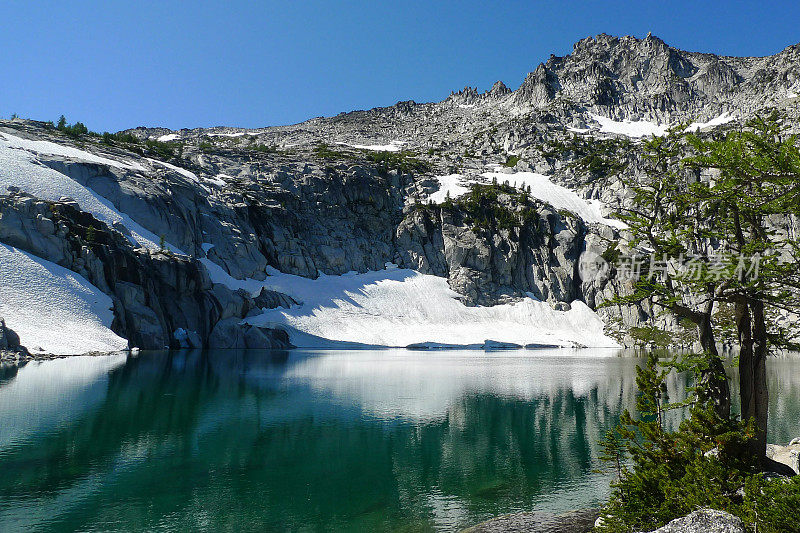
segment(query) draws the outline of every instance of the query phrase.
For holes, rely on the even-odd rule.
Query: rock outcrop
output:
[[[710,509],[701,509],[681,518],[675,519],[664,526],[653,531],[650,533],[744,533],[747,531],[740,519],[726,512]]]
[[[30,356],[26,348],[21,345],[19,335],[6,325],[4,318],[0,316],[0,363],[6,362],[17,363],[21,361],[26,361]]]
[[[635,177],[643,167],[636,143],[602,129],[595,115],[619,121],[649,121],[663,125],[679,121],[708,120],[727,112],[739,122],[770,106],[780,107],[796,120],[800,75],[800,44],[770,57],[734,58],[676,50],[650,34],[644,39],[601,35],[579,41],[567,57],[550,56],[513,92],[500,81],[483,93],[469,86],[438,103],[400,102],[393,106],[314,119],[297,125],[248,130],[221,128],[170,131],[163,128],[138,128],[125,132],[139,139],[85,137],[74,139],[45,124],[25,120],[0,121],[0,133],[25,142],[52,143],[65,149],[28,149],[34,165],[73,180],[120,215],[113,223],[57,192],[17,186],[13,174],[2,176],[8,190],[0,190],[0,241],[77,272],[114,300],[113,330],[137,347],[287,347],[285,331],[244,325],[242,320],[260,309],[288,308],[303,303],[268,289],[252,294],[222,280],[266,280],[271,269],[308,278],[383,269],[387,262],[445,278],[468,305],[495,305],[531,295],[561,310],[577,299],[596,309],[626,287],[610,270],[587,271],[584,267],[606,257],[621,234],[618,228],[588,222],[519,191],[497,187],[490,196],[429,206],[429,196],[439,188],[438,176],[457,173],[480,183],[482,172],[530,170],[548,174],[551,180],[611,209],[631,201],[621,177]],[[643,305],[600,309],[599,313],[631,343],[625,329],[645,323],[674,331],[679,325]],[[163,246],[142,246],[131,229],[134,225],[148,231]],[[785,223],[787,238],[796,238],[797,220]],[[208,266],[220,269],[212,280]]]

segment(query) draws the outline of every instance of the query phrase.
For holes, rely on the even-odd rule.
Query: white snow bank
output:
[[[448,192],[451,198],[456,198],[470,191],[469,186],[474,183],[481,183],[495,179],[500,183],[506,182],[517,188],[531,188],[531,195],[535,198],[548,203],[558,210],[567,210],[572,212],[588,223],[600,223],[622,229],[628,228],[626,224],[622,221],[604,217],[602,213],[603,205],[600,200],[585,200],[568,188],[553,183],[546,175],[529,172],[506,173],[502,172],[488,172],[481,174],[480,179],[472,178],[467,178],[459,174],[453,174],[446,176],[437,176],[440,186],[438,190],[428,197],[435,203],[441,203],[446,199]]]
[[[437,180],[439,181],[439,190],[430,195],[429,199],[438,204],[444,202],[449,194],[450,198],[455,198],[470,191],[469,186],[465,184],[465,177],[459,174],[452,174],[445,176],[437,176]]]
[[[634,138],[639,138],[652,135],[659,136],[665,135],[669,127],[648,121],[637,121],[625,120],[621,122],[610,118],[595,114],[591,114],[591,117],[600,124],[600,132],[607,133],[619,134]]]
[[[402,149],[402,145],[406,144],[406,141],[392,140],[389,144],[383,145],[363,145],[359,144],[337,143],[338,144],[349,146],[353,148],[369,150],[376,151],[382,151],[397,152]]]
[[[572,212],[588,223],[600,223],[623,229],[628,226],[622,221],[604,217],[601,212],[603,205],[598,199],[593,201],[583,199],[570,189],[554,183],[545,175],[531,172],[503,173],[490,172],[481,175],[485,178],[491,180],[495,178],[500,183],[507,181],[514,187],[521,188],[530,186],[532,196],[551,205],[558,210],[564,209]]]
[[[65,175],[36,161],[35,156],[28,151],[16,148],[13,142],[8,141],[7,135],[0,134],[0,192],[4,192],[10,186],[16,186],[21,190],[44,200],[57,201],[64,197],[70,197],[78,203],[79,207],[110,226],[116,223],[121,224],[130,231],[134,243],[153,249],[159,249],[159,237],[132,220],[129,216],[117,210],[110,201]],[[177,247],[169,246],[174,253],[183,253]]]
[[[600,124],[600,132],[605,133],[621,134],[633,138],[639,138],[647,136],[662,136],[666,134],[670,126],[646,121],[635,121],[625,120],[621,122],[595,114],[591,114],[592,118]],[[687,127],[685,131],[697,131],[713,128],[735,120],[734,116],[727,112],[721,115],[711,119],[707,122],[693,122]],[[577,128],[567,127],[568,130],[579,133],[585,133],[590,130],[581,130]]]
[[[124,169],[140,171],[146,170],[143,166],[135,162],[127,162],[111,159],[93,154],[83,150],[58,144],[48,141],[24,139],[7,133],[0,133],[0,139],[5,147],[14,148],[45,155],[55,155],[114,167]]]
[[[685,131],[698,131],[713,128],[717,126],[722,125],[735,120],[735,117],[731,115],[727,112],[726,112],[721,115],[712,119],[707,122],[693,122],[687,127]]]
[[[163,135],[157,138],[157,141],[162,142],[166,142],[173,141],[179,138],[178,134],[169,134]]]
[[[317,280],[281,273],[269,268],[269,277],[260,285],[289,295],[302,304],[290,309],[274,309],[244,320],[253,325],[288,328],[293,344],[302,347],[325,347],[326,339],[375,346],[399,347],[426,342],[463,345],[482,344],[488,339],[523,345],[533,343],[559,345],[618,346],[613,340],[603,334],[603,321],[582,302],[573,302],[571,311],[563,312],[555,311],[546,303],[527,298],[517,303],[486,307],[468,307],[461,302],[458,294],[451,290],[445,278],[422,274],[412,270],[394,268],[361,274],[351,273],[340,276],[321,275]]]
[[[4,244],[0,244],[0,271],[2,275],[0,286],[0,316],[4,317],[7,325],[19,335],[22,344],[30,350],[65,355],[79,354],[96,351],[109,352],[127,348],[127,341],[111,331],[109,327],[113,319],[112,300],[80,275],[56,264]]]

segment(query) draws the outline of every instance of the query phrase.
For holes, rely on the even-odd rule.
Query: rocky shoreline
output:
[[[599,509],[586,509],[557,514],[544,512],[524,512],[505,515],[491,519],[466,529],[461,533],[587,533],[593,528],[596,520],[599,516]]]

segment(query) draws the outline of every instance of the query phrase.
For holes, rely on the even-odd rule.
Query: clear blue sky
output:
[[[0,116],[7,118],[12,113],[38,119],[55,119],[61,114],[101,132],[142,125],[174,128],[222,125],[249,127],[294,123],[311,117],[393,104],[399,100],[436,101],[469,84],[485,91],[498,78],[513,88],[551,53],[566,55],[576,40],[601,33],[642,37],[649,31],[681,49],[731,55],[770,55],[800,41],[800,1],[714,2],[673,0],[628,2],[602,1],[492,2],[483,0],[390,2],[283,1],[157,2],[59,2],[2,2],[0,38]]]

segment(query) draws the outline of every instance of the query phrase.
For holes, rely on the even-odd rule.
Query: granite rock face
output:
[[[26,348],[21,345],[19,335],[6,325],[4,318],[0,316],[0,363],[7,362],[15,363],[27,360],[29,354]]]
[[[747,531],[740,519],[726,512],[710,509],[701,509],[681,518],[675,519],[664,526],[655,530],[650,533],[744,533]]]
[[[477,229],[466,222],[458,207],[453,209],[435,208],[416,210],[410,213],[397,228],[397,243],[400,255],[399,265],[426,273],[448,278],[451,288],[464,296],[464,301],[473,305],[491,305],[529,294],[543,301],[569,302],[583,297],[578,269],[578,260],[586,244],[585,238],[588,230],[579,218],[563,216],[547,206],[539,205],[535,216],[520,218],[519,225],[512,228]],[[500,207],[511,212],[518,207],[513,201],[501,197],[497,202]]]
[[[530,73],[515,91],[498,82],[485,92],[468,87],[436,103],[399,102],[393,106],[312,119],[298,125],[255,129],[216,128],[170,131],[160,127],[126,130],[142,142],[107,141],[89,135],[75,141],[43,123],[22,120],[0,121],[0,134],[82,150],[106,159],[128,161],[130,165],[105,164],[45,150],[35,153],[36,164],[69,177],[169,245],[170,253],[135,246],[125,223],[106,224],[79,208],[75,201],[11,185],[0,193],[0,240],[80,273],[115,301],[113,330],[140,348],[191,345],[219,347],[287,347],[286,332],[242,325],[242,319],[259,310],[301,304],[274,290],[253,294],[213,283],[202,261],[209,260],[235,279],[265,280],[271,269],[308,278],[383,269],[388,262],[445,278],[467,305],[494,305],[530,295],[561,309],[578,299],[597,309],[627,286],[609,270],[583,268],[599,262],[623,236],[617,228],[587,222],[544,201],[503,193],[477,210],[458,202],[429,206],[429,196],[440,188],[438,177],[455,173],[480,183],[483,172],[537,171],[589,201],[601,201],[608,212],[632,201],[621,177],[636,177],[643,169],[636,142],[602,130],[595,116],[660,124],[711,119],[727,112],[737,120],[719,128],[732,127],[767,107],[783,108],[796,123],[800,88],[800,45],[791,46],[771,57],[735,58],[675,50],[653,35],[643,39],[601,35],[576,43],[570,56],[552,56]],[[666,330],[678,326],[644,306],[601,308],[599,313],[625,337],[625,329],[647,323]],[[800,225],[794,217],[780,223],[788,238],[796,238]]]

